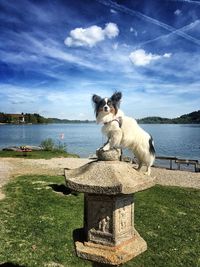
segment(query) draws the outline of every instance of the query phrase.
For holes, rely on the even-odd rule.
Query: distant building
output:
[[[0,116],[0,122],[11,123],[25,123],[25,117],[23,113],[19,114],[15,114],[1,113]]]
[[[25,123],[25,117],[23,113],[21,114],[7,114],[10,115],[11,119],[11,122],[16,123]]]

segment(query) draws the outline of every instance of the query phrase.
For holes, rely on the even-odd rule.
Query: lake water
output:
[[[10,146],[19,145],[39,145],[45,139],[52,138],[57,142],[65,142],[67,145],[68,152],[79,154],[82,157],[87,157],[95,153],[96,149],[101,146],[106,140],[101,133],[101,126],[94,123],[90,123],[86,124],[56,124],[34,125],[0,125],[0,149]],[[200,125],[190,125],[158,124],[142,124],[141,127],[147,131],[153,136],[157,155],[166,156],[176,156],[181,158],[194,159],[200,160]],[[64,139],[60,139],[62,134],[64,134]]]

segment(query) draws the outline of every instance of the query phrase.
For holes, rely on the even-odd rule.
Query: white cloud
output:
[[[138,32],[132,27],[130,27],[130,32],[133,32],[136,37],[138,36]]]
[[[110,39],[115,37],[118,36],[119,32],[119,30],[116,24],[114,23],[107,23],[105,28],[104,31],[105,35]]]
[[[174,14],[178,16],[182,13],[180,9],[176,9],[178,10],[175,10]]]
[[[118,43],[114,43],[112,47],[113,47],[114,50],[117,50],[118,48]]]
[[[0,49],[0,56],[1,60],[5,62],[19,65],[21,64],[32,63],[36,64],[37,63],[41,65],[41,63],[48,63],[50,58],[62,63],[63,62],[71,63],[88,68],[93,70],[97,70],[102,71],[101,67],[97,64],[92,64],[94,63],[82,54],[76,55],[75,54],[66,52],[60,45],[60,43],[55,41],[52,39],[46,37],[46,40],[41,40],[33,36],[29,35],[25,33],[22,33],[21,36],[17,36],[18,38],[14,39],[17,43],[19,37],[23,40],[22,45],[22,49],[21,47],[22,52],[13,52],[11,51],[7,52]],[[55,76],[54,77],[58,76],[58,73],[52,72],[51,75]],[[49,68],[41,70],[47,73],[50,69]],[[53,68],[53,66],[50,67]]]
[[[170,58],[172,54],[173,53],[165,53],[163,56],[163,57],[168,58]]]
[[[130,59],[133,64],[137,66],[144,66],[149,64],[153,61],[163,58],[169,58],[171,57],[171,53],[166,53],[163,55],[159,55],[150,53],[146,53],[146,51],[142,49],[138,49],[138,50],[133,51],[129,56]]]
[[[90,27],[86,28],[76,28],[72,30],[71,29],[70,36],[65,39],[64,43],[68,46],[70,47],[75,46],[79,47],[82,46],[87,46],[91,47],[95,46],[98,42],[104,41],[106,37],[110,39],[115,37],[119,34],[119,30],[117,25],[114,23],[107,23],[104,29],[98,26],[94,25]]]
[[[114,14],[117,14],[118,12],[116,10],[112,9],[110,9],[110,12]]]

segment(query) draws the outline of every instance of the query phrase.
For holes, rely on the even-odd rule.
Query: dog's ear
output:
[[[97,104],[101,101],[101,97],[97,95],[94,94],[92,97],[92,101],[96,104]]]
[[[120,101],[122,97],[122,93],[120,92],[116,92],[111,96],[111,100],[115,102],[119,102]]]

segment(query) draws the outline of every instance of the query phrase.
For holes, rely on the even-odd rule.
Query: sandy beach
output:
[[[49,160],[43,159],[35,159],[13,158],[0,158],[0,199],[3,199],[5,197],[1,189],[10,179],[14,179],[16,176],[28,174],[29,175],[35,174],[44,175],[64,175],[64,168],[68,168],[73,169],[92,161],[87,158],[54,158]],[[170,170],[162,168],[152,168],[152,176],[156,178],[156,183],[161,185],[170,186],[176,186],[192,188],[200,189],[200,173],[191,172],[185,171],[174,170]]]

